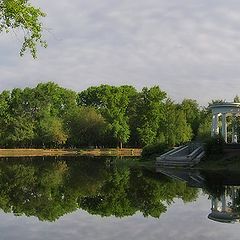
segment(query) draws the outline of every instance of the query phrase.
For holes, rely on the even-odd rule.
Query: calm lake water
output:
[[[240,210],[240,174],[232,172],[218,172],[178,171],[157,169],[148,169],[137,167],[129,167],[119,159],[109,158],[63,157],[59,158],[51,157],[36,157],[32,158],[14,158],[0,159],[0,239],[78,239],[91,240],[142,239],[146,240],[157,239],[185,240],[190,239],[239,239],[240,233],[240,226],[238,222]]]

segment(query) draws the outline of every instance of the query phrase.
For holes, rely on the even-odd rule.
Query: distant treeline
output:
[[[211,115],[207,109],[201,109],[196,100],[188,99],[183,100],[182,103],[176,103],[168,97],[166,92],[162,91],[158,85],[150,88],[145,87],[139,92],[132,86],[125,85],[119,87],[106,85],[102,85],[95,87],[91,87],[78,93],[68,89],[63,88],[52,82],[38,84],[35,88],[16,88],[11,91],[3,91],[0,95],[0,147],[4,148],[17,147],[83,147],[87,146],[108,147],[125,146],[138,147],[142,147],[148,144],[163,143],[169,146],[173,146],[181,144],[203,135],[210,134]]]

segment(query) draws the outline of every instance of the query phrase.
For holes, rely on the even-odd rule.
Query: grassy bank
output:
[[[214,161],[202,162],[194,167],[194,169],[211,170],[216,170],[214,171],[223,170],[239,171],[240,172],[240,157],[236,158],[225,160],[222,159],[218,161]]]
[[[59,156],[68,155],[77,156],[75,155],[84,156],[140,156],[141,154],[141,149],[134,149],[130,148],[118,149],[113,148],[109,149],[0,149],[0,157],[12,157],[33,156]]]
[[[240,151],[232,152],[227,151],[220,155],[212,155],[202,160],[198,165],[197,165],[193,167],[197,169],[212,170],[223,170],[240,171]]]

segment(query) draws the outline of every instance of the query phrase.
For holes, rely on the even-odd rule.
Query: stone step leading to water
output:
[[[166,153],[156,158],[156,166],[164,165],[165,166],[169,165],[170,166],[192,166],[196,164],[201,160],[204,155],[204,151],[202,146],[198,144],[194,148],[193,144],[188,144],[190,145],[181,146]]]

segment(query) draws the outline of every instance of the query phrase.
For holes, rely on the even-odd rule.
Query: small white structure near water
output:
[[[232,116],[232,128],[231,132],[232,134],[232,138],[231,142],[233,143],[237,143],[238,142],[237,138],[236,127],[236,120],[239,115],[240,117],[240,103],[230,102],[223,102],[221,103],[217,103],[210,105],[211,110],[213,115],[212,119],[212,123],[211,136],[222,135],[222,136],[226,143],[228,143],[228,132],[229,128],[228,127],[227,118],[228,116]],[[219,131],[219,127],[221,121],[221,134]]]

